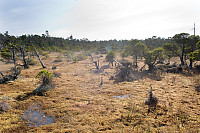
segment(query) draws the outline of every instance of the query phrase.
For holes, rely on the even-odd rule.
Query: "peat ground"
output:
[[[18,79],[7,84],[0,84],[0,101],[6,102],[11,106],[8,111],[0,114],[0,132],[83,132],[87,133],[92,132],[122,132],[126,133],[131,132],[200,132],[200,96],[199,92],[195,91],[194,76],[185,76],[181,74],[161,73],[162,80],[158,81],[150,76],[145,76],[141,79],[131,82],[123,82],[116,84],[114,84],[113,80],[109,80],[111,76],[115,76],[115,67],[106,68],[103,73],[95,73],[95,65],[91,61],[90,56],[85,60],[76,62],[70,61],[63,56],[61,62],[54,62],[57,56],[57,53],[51,53],[49,58],[45,59],[43,58],[44,63],[47,67],[47,70],[56,76],[52,79],[55,85],[55,89],[47,92],[44,96],[31,96],[27,99],[19,101],[15,99],[20,95],[24,95],[31,92],[40,85],[39,79],[35,77],[42,69],[39,63],[36,65],[22,71]],[[26,121],[22,121],[22,117],[25,111],[35,104],[39,106],[42,111],[47,115],[52,117],[54,122],[48,125],[32,126]],[[145,91],[150,89],[150,84],[152,85],[153,93],[158,99],[157,111],[148,113],[148,106],[144,104],[149,92]],[[100,58],[100,67],[108,64],[105,60],[105,55],[95,55],[94,59]],[[0,61],[1,69],[6,75],[6,71],[14,65],[11,64],[6,64]],[[101,85],[101,81],[103,78],[103,85]],[[52,67],[57,67],[53,71]]]

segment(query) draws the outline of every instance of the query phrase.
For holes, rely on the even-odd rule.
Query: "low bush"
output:
[[[46,59],[50,57],[49,56],[48,53],[42,53],[42,57],[43,55]]]
[[[12,55],[10,51],[7,49],[2,49],[0,53],[1,57],[4,59],[11,59]]]
[[[33,60],[35,59],[31,58],[30,58],[26,60],[27,65],[30,66],[28,65],[33,65],[33,66],[37,64],[39,62]]]
[[[87,56],[83,54],[80,54],[78,55],[72,59],[74,63],[75,62],[80,61],[87,59]]]
[[[52,62],[62,62],[63,61],[61,56],[57,56],[56,58],[57,59]]]
[[[36,78],[40,78],[42,80],[42,84],[45,85],[52,84],[52,77],[53,77],[52,73],[51,73],[48,71],[44,69],[44,70],[41,71],[37,74]]]

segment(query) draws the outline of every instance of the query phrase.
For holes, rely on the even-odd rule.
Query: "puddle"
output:
[[[37,104],[36,103],[32,104],[24,113],[22,117],[21,115],[21,119],[24,121],[27,121],[29,125],[29,126],[33,126],[37,127],[43,125],[48,125],[54,122],[54,121],[53,117],[46,115],[41,109],[40,105]]]
[[[113,96],[111,97],[115,98],[128,99],[130,99],[131,94],[127,94],[129,95],[123,95],[117,96]]]

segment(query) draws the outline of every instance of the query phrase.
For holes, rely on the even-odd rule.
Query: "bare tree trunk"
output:
[[[12,53],[14,65],[14,68],[15,74],[13,75],[17,76],[17,70],[16,65],[17,67],[15,56],[15,48],[16,47],[12,46]]]
[[[136,69],[138,67],[137,60],[137,56],[135,56],[135,63]]]
[[[181,65],[184,65],[184,57],[185,49],[185,45],[183,44],[182,48],[182,52],[180,57],[181,63]]]
[[[99,69],[98,62],[96,61],[92,62],[95,63],[96,69]]]
[[[2,71],[1,70],[0,73],[3,77],[4,75]]]
[[[152,63],[148,63],[150,64],[147,64],[149,68],[149,71],[152,71],[154,68],[154,64]]]
[[[141,67],[140,71],[143,71],[143,69],[146,65],[145,63],[145,65]]]
[[[99,70],[99,58],[97,63],[97,61],[93,61],[95,60],[93,58],[91,54],[91,59],[92,61],[95,65],[97,70]]]
[[[98,61],[98,69],[99,67],[100,64],[99,63],[99,58]]]
[[[21,46],[20,49],[22,54],[24,65],[24,69],[28,69],[28,67],[27,63],[25,59],[25,55],[24,50]]]
[[[190,57],[190,65],[189,65],[192,70],[193,67],[193,61]]]
[[[43,68],[47,68],[46,67],[43,63],[38,54],[34,46],[32,45],[36,54],[36,55],[38,58]]]

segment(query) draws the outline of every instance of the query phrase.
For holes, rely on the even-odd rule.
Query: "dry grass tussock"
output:
[[[115,75],[115,69],[113,68],[104,69],[104,73],[94,73],[96,67],[89,57],[85,60],[76,62],[76,63],[67,61],[68,58],[62,57],[63,61],[61,62],[53,63],[57,56],[56,53],[51,53],[49,58],[45,59],[44,62],[48,69],[47,70],[53,74],[57,73],[60,76],[54,76],[52,79],[55,85],[55,89],[46,92],[46,94],[42,96],[33,96],[21,101],[15,99],[20,95],[31,92],[41,84],[36,76],[42,69],[39,64],[32,66],[28,69],[22,71],[19,78],[13,82],[6,84],[0,84],[0,101],[4,101],[10,105],[10,109],[0,115],[0,132],[82,132],[88,133],[91,132],[154,132],[200,132],[200,97],[199,92],[195,91],[194,77],[177,74],[168,73],[156,74],[162,77],[160,80],[156,80],[147,76],[131,82],[122,82],[115,84],[109,78]],[[54,123],[37,127],[29,126],[27,122],[22,120],[20,116],[33,104],[36,104],[40,106],[43,112],[54,119]],[[150,83],[152,86],[153,94],[158,100],[156,110],[148,112],[148,105],[145,105],[145,101],[150,94],[145,90],[149,90]],[[99,58],[100,62],[100,67],[108,64],[105,61],[105,55],[102,56],[98,55],[93,58]],[[50,69],[56,65],[56,69]],[[101,85],[102,76],[103,78],[103,84]],[[7,63],[4,67],[8,67]]]

